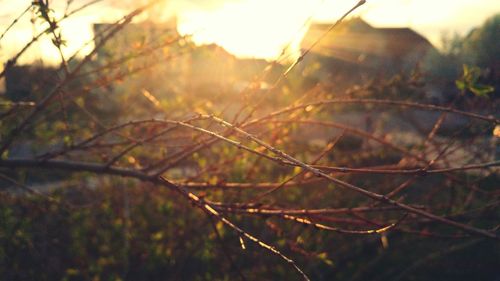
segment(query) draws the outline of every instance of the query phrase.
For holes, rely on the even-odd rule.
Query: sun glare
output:
[[[333,22],[355,4],[358,0],[201,0],[197,1],[173,0],[165,0],[168,4],[144,15],[147,20],[177,15],[179,32],[183,35],[191,34],[195,44],[218,44],[231,53],[239,57],[276,59],[286,47],[289,55],[293,58],[298,56],[300,41],[307,30],[309,20],[323,22]],[[438,45],[443,31],[466,33],[473,26],[477,25],[486,17],[498,11],[498,0],[480,0],[481,4],[467,0],[448,0],[444,1],[422,0],[380,0],[369,1],[353,14],[361,17],[373,26],[380,27],[409,27],[426,36],[433,44]],[[61,30],[67,45],[63,47],[64,55],[70,56],[88,41],[92,41],[92,24],[115,21],[128,11],[128,1],[121,2],[105,0],[78,13],[73,17],[61,23]],[[15,31],[9,32],[0,44],[0,58],[4,61],[15,55],[17,51],[32,38],[34,32],[28,16],[15,26]],[[20,59],[20,63],[28,63],[42,58],[49,63],[59,62],[59,53],[53,47],[49,36],[38,41],[35,48],[31,48]],[[12,1],[6,7],[5,15],[16,14],[23,9],[23,1]],[[61,17],[67,0],[52,0],[52,5],[57,16]],[[8,17],[0,17],[0,30],[5,30],[10,23]],[[89,52],[92,46],[87,44],[81,51],[81,56]],[[36,27],[34,31],[39,31],[44,27]]]
[[[183,13],[179,17],[179,30],[181,34],[192,34],[195,42],[200,44],[215,43],[223,47],[228,51],[240,57],[255,57],[271,59],[277,58],[281,54],[285,47],[289,46],[289,51],[297,50],[299,42],[305,32],[305,25],[315,6],[313,2],[282,0],[272,1],[260,0],[247,1],[228,3],[217,9],[209,11],[191,11]]]

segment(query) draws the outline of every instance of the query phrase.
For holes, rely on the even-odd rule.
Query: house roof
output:
[[[359,58],[370,57],[375,57],[383,59],[401,59],[415,53],[423,53],[435,48],[426,38],[409,28],[376,28],[370,25],[360,18],[355,18],[343,23],[333,30],[318,43],[311,51],[318,54],[343,60],[353,62],[361,62]],[[318,23],[311,25],[302,42],[301,47],[306,50],[317,40],[331,28],[331,24]]]

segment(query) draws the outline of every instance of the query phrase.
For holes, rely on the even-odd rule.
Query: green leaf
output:
[[[463,65],[463,73],[461,77],[455,81],[455,85],[460,91],[464,91],[468,90],[477,96],[482,96],[484,97],[495,90],[493,86],[480,84],[478,82],[481,76],[482,72],[481,68],[474,66]]]
[[[463,77],[467,77],[469,74],[469,66],[465,64],[463,66]]]
[[[493,92],[494,91],[494,87],[489,85],[485,85],[477,84],[471,86],[470,89],[471,92],[478,96],[488,96],[488,94]]]
[[[465,82],[461,80],[456,80],[455,83],[457,88],[462,91],[466,89],[466,85],[467,86]]]

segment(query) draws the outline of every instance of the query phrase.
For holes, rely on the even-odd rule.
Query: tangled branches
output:
[[[236,223],[249,216],[262,225],[271,221],[277,236],[301,236],[293,233],[283,234],[283,228],[306,226],[318,232],[332,232],[346,236],[377,237],[387,246],[387,235],[395,233],[425,237],[473,241],[485,240],[498,243],[498,216],[483,216],[486,212],[498,209],[498,186],[484,186],[488,179],[497,180],[500,163],[494,155],[498,139],[490,135],[500,121],[497,116],[487,114],[485,109],[477,112],[448,105],[438,105],[421,102],[363,97],[370,90],[359,87],[345,96],[331,92],[320,83],[313,87],[292,89],[284,82],[299,79],[292,72],[311,48],[285,71],[275,64],[268,65],[240,94],[224,93],[223,89],[193,94],[193,77],[177,74],[196,49],[186,38],[160,35],[128,52],[103,59],[100,52],[125,30],[134,18],[153,6],[154,2],[136,9],[97,35],[94,49],[82,59],[73,63],[64,57],[61,34],[57,30],[58,20],[49,16],[47,6],[43,14],[50,25],[47,33],[55,37],[61,58],[60,79],[47,91],[32,94],[28,100],[10,101],[3,105],[0,167],[6,188],[22,186],[24,191],[33,191],[29,184],[19,183],[20,175],[25,172],[36,178],[46,174],[49,184],[74,180],[74,173],[84,183],[117,176],[123,181],[143,182],[168,189],[214,220],[234,231],[245,250],[245,241],[252,242],[290,264],[305,280],[310,280],[303,268],[281,250]],[[264,90],[259,86],[277,70],[281,71],[270,87]],[[24,48],[5,65],[2,76],[14,65]],[[18,153],[27,147],[30,153]],[[73,13],[66,13],[60,21]],[[445,132],[451,126],[452,132]]]

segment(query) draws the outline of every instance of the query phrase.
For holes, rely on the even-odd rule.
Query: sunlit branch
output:
[[[2,144],[0,147],[0,158],[17,135],[22,132],[25,127],[42,111],[46,108],[46,107],[60,91],[64,88],[66,84],[76,76],[83,66],[87,64],[92,56],[110,39],[136,16],[143,12],[147,8],[153,4],[150,3],[140,8],[136,9],[121,20],[112,31],[107,34],[95,47],[72,71],[46,96],[38,103],[32,112],[2,140]]]
[[[472,234],[479,235],[499,240],[500,238],[497,234],[486,230],[480,229],[444,218],[422,210],[416,209],[408,205],[392,200],[385,196],[375,193],[354,185],[335,178],[305,163],[300,161],[278,149],[271,146],[259,139],[237,127],[221,119],[211,116],[216,120],[235,130],[245,137],[250,139],[258,144],[263,146],[271,152],[279,157],[289,161],[298,165],[302,168],[310,172],[319,177],[322,177],[338,185],[366,196],[377,201],[391,205],[397,206],[406,211],[415,214],[461,229]]]
[[[20,19],[31,9],[32,5],[31,3],[19,16],[14,19],[8,27],[4,30],[0,36],[0,42],[3,38],[15,24],[17,24]],[[1,78],[1,74],[0,76]]]

